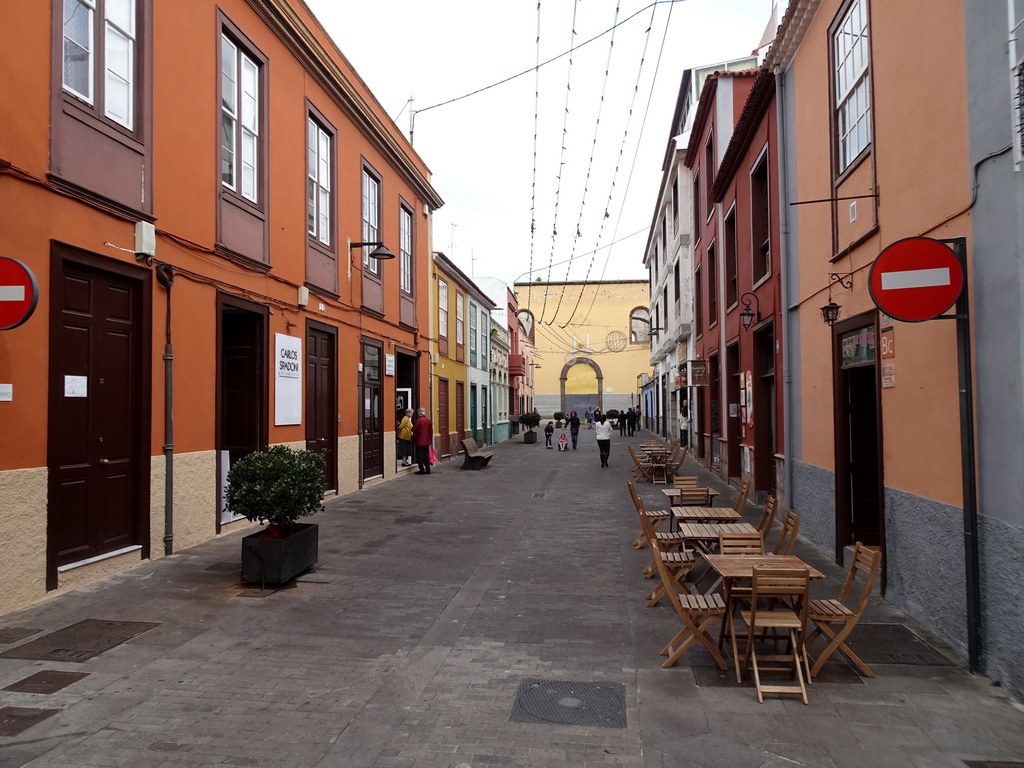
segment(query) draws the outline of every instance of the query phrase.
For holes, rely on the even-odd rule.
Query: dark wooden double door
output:
[[[306,450],[315,451],[324,455],[326,464],[324,475],[324,491],[334,491],[338,489],[337,470],[337,437],[338,433],[337,388],[337,337],[332,328],[311,322],[307,329],[305,397],[306,403]]]
[[[150,405],[149,356],[149,272],[55,245],[52,262],[48,445],[48,488],[47,585],[56,588],[58,567],[136,546],[148,557],[148,526]]]

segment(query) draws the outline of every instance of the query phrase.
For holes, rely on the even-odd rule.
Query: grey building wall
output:
[[[1024,247],[1024,169],[1015,171],[1013,150],[989,157],[1010,144],[1014,137],[1009,72],[1007,3],[984,0],[966,0],[965,9],[970,158],[976,173],[977,195],[968,236],[973,259],[971,302],[975,364],[975,389],[979,519],[979,539],[982,599],[982,660],[984,672],[1018,693],[1024,695],[1024,643],[1018,629],[1024,625],[1024,603],[1019,594],[1024,580],[1024,396]],[[1017,23],[1024,19],[1024,0],[1011,4]],[[1024,56],[1024,40],[1018,40],[1016,56]]]
[[[830,556],[834,554],[836,537],[835,516],[835,481],[834,472],[815,465],[792,459],[793,485],[790,504],[794,511],[801,515],[800,536],[810,541],[824,553]]]

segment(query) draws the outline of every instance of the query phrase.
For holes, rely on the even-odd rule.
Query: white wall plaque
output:
[[[302,340],[283,334],[275,334],[275,425],[288,425],[301,424],[302,390]]]
[[[88,379],[86,376],[77,376],[65,375],[64,379],[65,397],[83,398],[87,397]]]

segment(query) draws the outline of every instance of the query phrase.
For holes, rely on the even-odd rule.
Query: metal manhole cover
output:
[[[41,709],[10,707],[1,707],[0,712],[0,736],[5,737],[17,736],[38,723],[57,713],[60,710],[52,709]]]
[[[626,728],[625,689],[621,683],[590,683],[528,679],[521,682],[509,719],[514,722],[557,724],[622,728]]]
[[[2,689],[6,691],[40,694],[51,694],[60,690],[83,678],[88,677],[89,673],[74,672],[51,670],[43,670]]]
[[[13,644],[34,634],[38,633],[43,630],[34,628],[16,627],[10,627],[8,628],[0,629],[0,644]]]
[[[153,622],[139,622],[92,620],[84,620],[4,652],[0,656],[6,658],[76,662],[82,662],[119,645],[161,624]]]
[[[938,666],[952,666],[952,662],[906,627],[898,624],[859,624],[851,633],[847,641],[851,649],[867,664],[884,664]]]

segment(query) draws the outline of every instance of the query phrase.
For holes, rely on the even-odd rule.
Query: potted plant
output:
[[[522,413],[518,418],[518,422],[528,429],[524,434],[524,443],[536,443],[537,436],[533,429],[539,425],[541,419],[539,414],[534,412]]]
[[[283,584],[311,567],[318,559],[318,525],[296,521],[322,510],[324,454],[304,450],[294,451],[283,445],[277,445],[265,451],[253,452],[235,462],[228,471],[224,505],[229,513],[242,516],[252,522],[267,522],[263,531],[245,536],[242,541],[242,582],[259,581],[272,584]]]
[[[556,428],[562,428],[563,424],[562,423],[566,416],[565,412],[559,411],[555,411],[553,416],[556,421]]]
[[[612,408],[605,412],[606,417],[608,421],[616,422],[621,412],[617,409]]]

